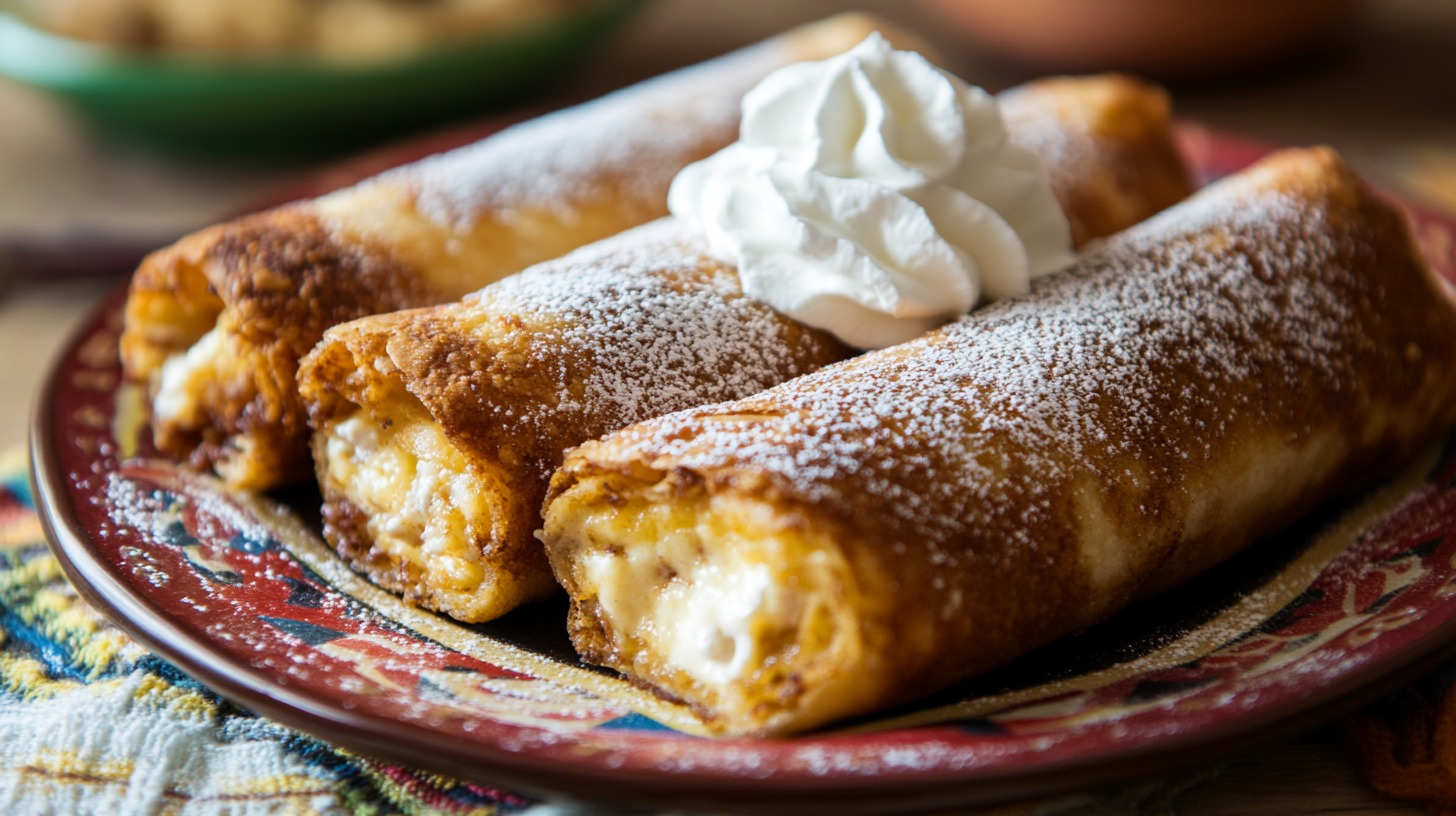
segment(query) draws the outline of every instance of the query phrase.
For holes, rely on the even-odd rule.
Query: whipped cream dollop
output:
[[[877,33],[846,54],[825,61],[795,64],[770,75],[744,97],[740,141],[680,172],[670,189],[669,209],[706,235],[712,255],[737,266],[745,293],[800,321],[828,331],[854,347],[875,348],[900,343],[968,311],[979,302],[1026,292],[1032,279],[1064,267],[1073,259],[1069,228],[1038,156],[1008,141],[998,104],[991,95],[939,69],[917,53],[895,50]]]

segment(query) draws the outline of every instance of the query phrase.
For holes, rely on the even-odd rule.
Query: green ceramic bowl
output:
[[[334,63],[305,56],[213,59],[119,50],[52,36],[0,11],[0,74],[59,95],[112,135],[157,148],[203,155],[299,156],[324,154],[352,149],[425,126],[482,113],[521,101],[572,64],[587,48],[614,30],[647,0],[606,0],[569,15],[435,48],[400,59],[359,64]]]

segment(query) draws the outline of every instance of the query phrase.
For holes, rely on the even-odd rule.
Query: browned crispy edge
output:
[[[451,306],[408,310],[356,320],[331,328],[324,339],[300,364],[299,387],[313,427],[321,429],[350,415],[361,406],[379,405],[391,391],[391,398],[416,400],[434,395],[421,378],[402,376],[394,364],[402,349],[439,348],[443,340],[445,357],[428,362],[444,371],[453,370],[449,357],[477,351],[473,345],[457,342],[466,338],[450,318]],[[323,532],[325,537],[352,566],[383,586],[420,605],[468,621],[488,620],[518,604],[542,598],[557,590],[542,549],[531,536],[538,524],[540,502],[551,466],[543,463],[534,468],[544,475],[511,485],[513,493],[498,503],[505,512],[494,520],[493,527],[514,532],[498,541],[474,542],[487,551],[489,571],[516,576],[522,595],[508,604],[487,597],[474,604],[461,604],[418,588],[421,575],[375,548],[366,525],[367,517],[327,480],[324,451],[315,450],[316,473],[323,498]],[[470,458],[479,459],[478,440],[453,433],[451,424],[442,423],[446,436]],[[509,437],[506,443],[527,442],[536,456],[544,456],[545,441]],[[316,432],[313,445],[324,446],[326,437]],[[376,362],[384,362],[385,370],[376,369]],[[474,371],[489,370],[483,365]]]
[[[233,326],[249,377],[211,401],[208,423],[200,429],[184,429],[154,419],[153,430],[156,447],[202,469],[237,455],[236,436],[252,437],[258,444],[249,454],[260,463],[249,470],[270,471],[278,484],[305,476],[309,470],[306,417],[295,387],[297,363],[331,325],[385,309],[404,308],[429,299],[424,276],[414,273],[383,247],[366,240],[346,244],[337,240],[305,204],[294,204],[204,230],[146,258],[132,279],[120,349],[127,379],[144,383],[169,356],[183,352],[209,328],[226,303],[233,312]],[[174,296],[197,336],[159,336],[147,311],[160,299]],[[206,291],[198,291],[198,280],[206,280]]]

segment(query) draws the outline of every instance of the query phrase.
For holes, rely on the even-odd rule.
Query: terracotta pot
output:
[[[1294,52],[1317,41],[1353,12],[1359,0],[920,0],[929,9],[972,43],[1005,58],[1045,71],[1125,70],[1161,77],[1189,77],[1241,69]]]

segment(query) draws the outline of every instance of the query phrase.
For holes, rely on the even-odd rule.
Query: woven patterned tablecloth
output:
[[[249,816],[253,814],[468,814],[484,816],[539,810],[526,798],[352,755],[239,709],[131,641],[79,598],[50,552],[33,509],[22,451],[0,452],[0,813],[16,816],[35,814],[173,814],[180,816]]]

